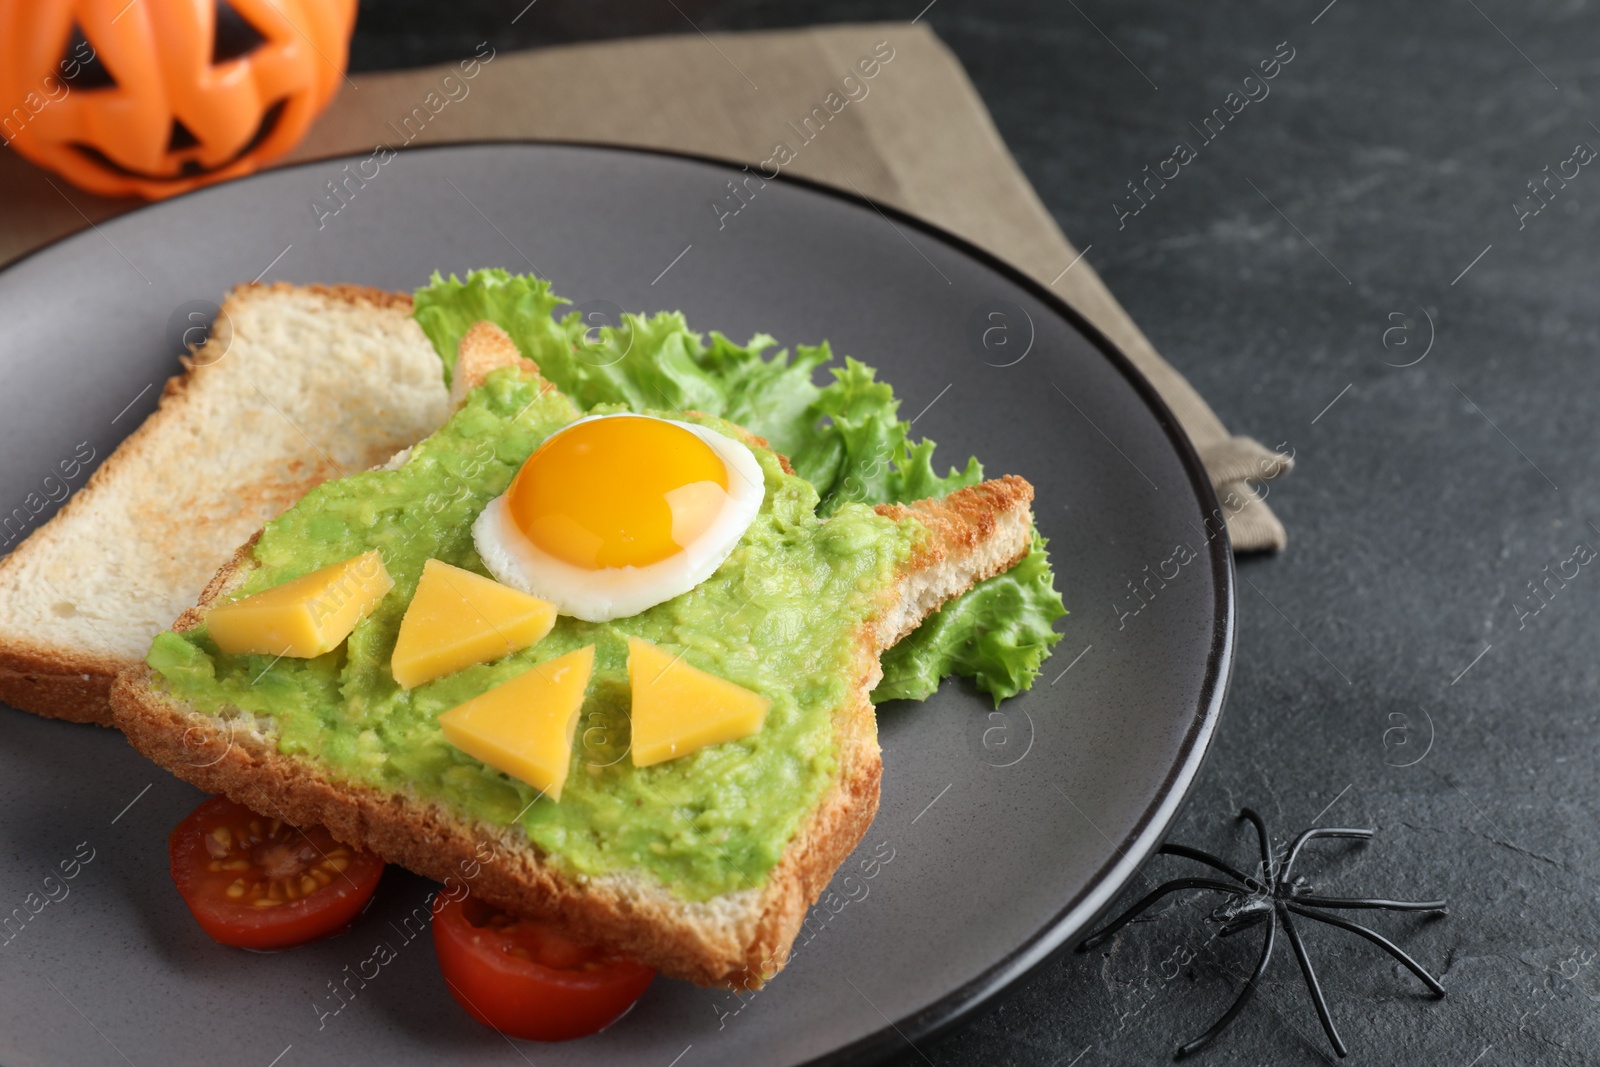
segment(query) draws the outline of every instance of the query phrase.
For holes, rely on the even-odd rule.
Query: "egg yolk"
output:
[[[714,449],[692,431],[671,422],[646,416],[609,416],[578,423],[548,438],[526,461],[507,491],[506,505],[514,523],[535,547],[562,561],[586,569],[650,565],[676,554],[709,529],[727,498],[728,467]]]

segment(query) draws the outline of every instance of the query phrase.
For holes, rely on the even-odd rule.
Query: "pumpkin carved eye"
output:
[[[80,26],[74,20],[68,41],[56,69],[63,72],[76,71],[69,79],[73,88],[79,90],[87,90],[115,87],[117,83],[100,59],[98,54],[90,45]]]
[[[226,0],[215,0],[215,12],[213,46],[211,62],[213,66],[248,55],[267,42],[267,38]]]

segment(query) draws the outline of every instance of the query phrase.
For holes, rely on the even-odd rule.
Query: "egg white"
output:
[[[707,428],[675,420],[662,420],[692,432],[714,450],[727,468],[728,488],[721,509],[704,532],[672,556],[648,565],[592,569],[580,567],[549,555],[526,538],[511,515],[503,494],[490,502],[473,522],[474,545],[490,573],[503,584],[556,604],[559,613],[591,622],[604,622],[638,613],[688,591],[709,578],[726,559],[758,513],[766,492],[762,467],[746,445]],[[593,416],[574,422],[560,432],[593,419],[646,416],[618,414]]]

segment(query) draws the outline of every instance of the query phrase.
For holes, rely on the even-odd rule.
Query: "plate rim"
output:
[[[803,1062],[799,1067],[827,1067],[880,1062],[917,1039],[939,1036],[969,1020],[978,1009],[1060,955],[1073,938],[1113,903],[1158,847],[1195,786],[1215,738],[1231,679],[1237,632],[1236,579],[1231,540],[1224,523],[1219,535],[1208,538],[1208,559],[1214,587],[1212,636],[1195,716],[1181,742],[1179,755],[1156,796],[1121,843],[1111,842],[1117,855],[1099,868],[1087,888],[996,963],[929,1004],[855,1040]],[[893,224],[905,226],[972,259],[1022,289],[1068,323],[1119,372],[1150,411],[1179,460],[1204,514],[1224,514],[1197,450],[1165,400],[1124,351],[1074,307],[1017,266],[972,241],[905,210],[819,180],[781,171],[762,180],[786,184],[839,201],[872,208]],[[397,149],[406,153],[434,153],[469,148],[568,148],[678,160],[740,174],[750,166],[729,157],[601,140],[513,138],[449,140]],[[0,281],[58,246],[129,217],[287,171],[365,157],[369,152],[338,152],[271,166],[233,179],[142,204],[53,239],[0,266]]]

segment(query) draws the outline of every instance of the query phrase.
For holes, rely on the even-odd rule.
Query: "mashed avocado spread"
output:
[[[813,484],[783,471],[771,450],[753,448],[766,477],[763,507],[727,561],[700,587],[636,615],[597,625],[562,616],[550,635],[525,651],[402,692],[388,665],[400,622],[429,557],[486,574],[471,538],[471,523],[545,437],[576,417],[569,401],[508,369],[493,373],[444,427],[414,448],[404,466],[325,483],[265,527],[253,552],[258,565],[240,593],[254,593],[372,548],[379,549],[396,587],[339,649],[312,660],[221,654],[201,627],[158,635],[147,658],[160,687],[213,715],[242,711],[272,717],[281,752],[322,761],[331,776],[444,804],[468,818],[521,829],[556,862],[578,875],[645,870],[680,897],[694,901],[763,884],[789,838],[839,770],[829,714],[851,685],[851,636],[923,531],[913,519],[894,523],[861,504],[847,503],[822,522]],[[442,739],[436,716],[531,667],[587,644],[596,645],[596,663],[574,741],[573,766],[559,804],[459,751]],[[689,663],[769,697],[773,703],[760,733],[641,770],[628,759],[627,636],[636,635],[683,653]],[[728,424],[709,417],[694,420],[731,435]]]

